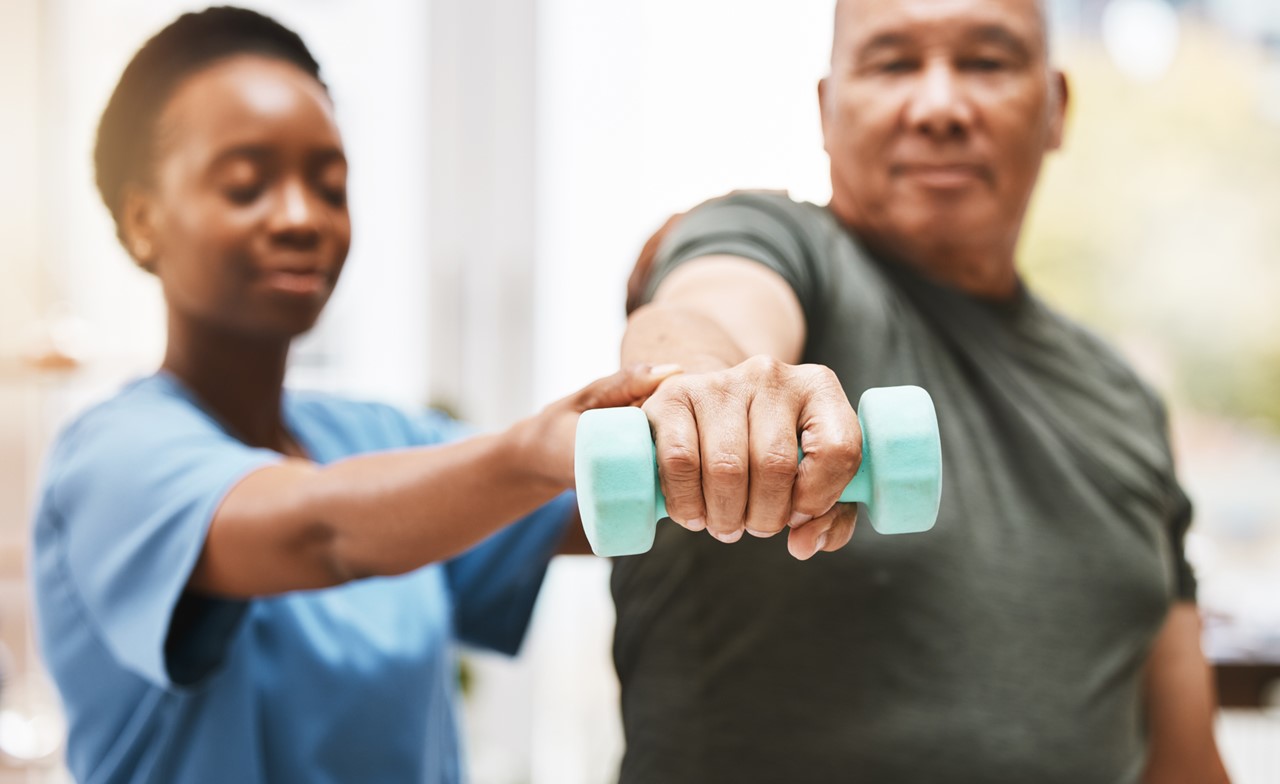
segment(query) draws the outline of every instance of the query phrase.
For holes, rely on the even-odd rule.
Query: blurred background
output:
[[[299,30],[322,64],[349,150],[355,239],[344,279],[324,319],[295,354],[290,383],[409,405],[440,404],[483,426],[500,426],[616,367],[625,281],[639,247],[668,215],[733,188],[774,188],[821,203],[829,194],[814,87],[828,58],[833,0],[647,0],[643,4],[584,0],[266,0],[246,3]],[[1181,473],[1198,509],[1188,548],[1200,575],[1206,650],[1216,665],[1223,704],[1218,736],[1236,782],[1280,782],[1280,288],[1280,3],[1275,0],[1052,0],[1056,56],[1071,78],[1073,102],[1065,150],[1049,161],[1026,231],[1020,259],[1032,289],[1116,343],[1170,402]],[[25,562],[32,493],[46,446],[67,417],[159,363],[165,333],[158,288],[126,258],[92,186],[91,145],[98,116],[123,66],[142,41],[181,12],[205,5],[177,0],[4,0],[0,14],[0,493],[0,782],[60,782],[61,731],[56,698],[41,672],[32,640]],[[607,562],[563,557],[552,568],[524,654],[514,662],[466,654],[468,748],[476,784],[596,784],[612,780],[622,747],[609,649],[612,619]]]

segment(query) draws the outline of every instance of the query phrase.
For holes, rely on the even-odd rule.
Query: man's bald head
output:
[[[840,55],[848,55],[853,47],[850,41],[853,32],[858,29],[863,19],[862,15],[869,7],[883,2],[893,3],[897,0],[837,0],[834,15],[833,38],[831,61],[833,69]],[[1049,24],[1048,0],[1004,0],[1003,4],[1010,6],[1012,10],[1029,10],[1034,16],[1039,41],[1046,55],[1045,61],[1048,65],[1051,40]],[[938,5],[950,5],[950,0],[941,0]]]
[[[837,0],[831,72],[819,85],[824,143],[832,168],[832,211],[863,240],[892,256],[903,258],[969,290],[998,294],[1013,282],[1013,255],[1025,211],[1045,154],[1060,146],[1067,98],[1066,79],[1049,65],[1044,0]]]

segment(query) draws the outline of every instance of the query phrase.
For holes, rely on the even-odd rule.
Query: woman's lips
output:
[[[268,288],[290,294],[303,295],[316,295],[326,290],[330,282],[330,276],[326,271],[319,269],[280,269],[267,271],[263,277]]]

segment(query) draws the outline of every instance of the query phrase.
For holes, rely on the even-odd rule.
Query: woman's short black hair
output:
[[[183,15],[149,39],[126,66],[99,122],[94,157],[97,187],[120,232],[123,189],[129,182],[146,182],[153,159],[157,118],[183,79],[219,60],[239,54],[261,54],[290,62],[322,83],[317,62],[298,35],[275,20],[253,11],[232,7],[216,7]]]

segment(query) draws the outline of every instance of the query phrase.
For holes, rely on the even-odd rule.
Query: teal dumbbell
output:
[[[913,385],[867,389],[857,407],[863,438],[862,461],[859,470],[840,497],[841,502],[862,502],[867,508],[873,528],[884,535],[927,531],[935,524],[940,502],[942,468],[938,425],[932,400],[926,391]],[[582,414],[576,431],[575,470],[579,507],[586,534],[595,554],[607,557],[646,553],[653,545],[657,521],[668,516],[657,473],[655,449],[647,417],[640,408],[593,409]]]

